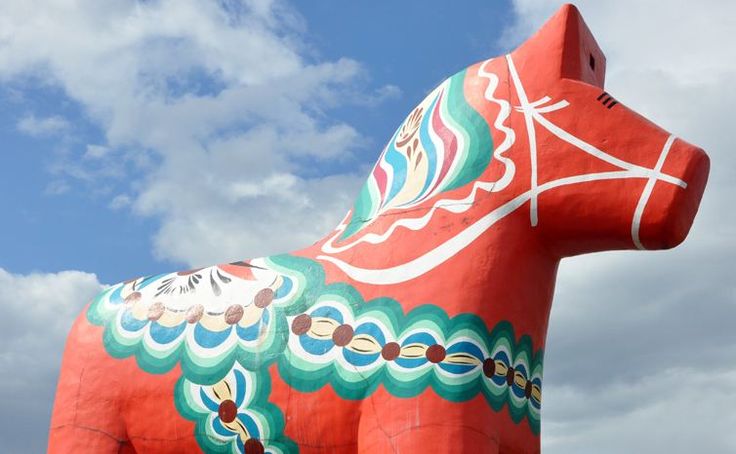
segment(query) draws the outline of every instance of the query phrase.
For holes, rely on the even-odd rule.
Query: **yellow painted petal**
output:
[[[205,312],[199,322],[203,327],[211,331],[217,332],[222,331],[226,329],[231,326],[226,323],[224,314],[212,315]]]
[[[243,316],[238,323],[241,327],[247,327],[252,325],[258,321],[261,317],[263,313],[263,309],[256,307],[254,303],[244,307]]]
[[[499,375],[504,376],[508,373],[508,368],[506,364],[499,360],[495,360],[495,375]]]
[[[335,330],[340,324],[333,319],[329,318],[317,317],[312,318],[312,323],[309,332],[308,332],[311,337],[324,340],[332,338],[332,335]]]
[[[227,380],[221,380],[221,381],[212,386],[212,390],[215,395],[219,400],[219,402],[226,400],[233,400],[233,391],[230,385]]]
[[[229,423],[224,423],[223,421],[223,426],[230,430],[238,435],[243,443],[248,440],[250,436],[247,430],[241,421],[237,417],[235,420]]]
[[[165,327],[173,327],[179,325],[183,321],[185,316],[185,312],[174,312],[170,310],[166,309],[161,317],[156,321],[161,325]]]
[[[453,354],[448,354],[443,362],[451,364],[464,365],[480,365],[481,361],[477,358],[471,355],[464,353],[451,353]]]
[[[423,344],[410,344],[401,348],[400,357],[408,359],[412,359],[421,358],[426,356],[427,346]]]
[[[541,389],[535,384],[533,384],[532,387],[531,397],[536,400],[536,401],[541,403]]]
[[[365,334],[358,334],[360,335],[355,335],[351,341],[346,347],[352,351],[359,353],[368,354],[373,354],[381,352],[382,347],[375,338],[369,335]]]

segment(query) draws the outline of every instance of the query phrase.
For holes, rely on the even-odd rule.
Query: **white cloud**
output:
[[[71,189],[68,183],[62,179],[54,179],[47,184],[44,189],[44,194],[53,196],[57,195],[61,195],[66,193]]]
[[[331,161],[352,161],[364,140],[352,126],[329,118],[329,109],[347,103],[367,105],[398,95],[395,86],[368,88],[363,67],[353,60],[315,61],[305,56],[309,48],[303,42],[304,22],[284,4],[270,1],[216,2],[197,0],[128,1],[104,6],[92,0],[72,3],[46,2],[42,8],[26,2],[3,2],[0,7],[0,80],[14,80],[31,75],[63,89],[105,133],[106,142],[87,147],[82,159],[65,159],[55,172],[94,185],[94,177],[111,177],[130,186],[123,188],[135,213],[160,219],[161,227],[153,242],[156,255],[191,265],[289,250],[311,243],[339,220],[349,203],[335,187],[336,181],[352,196],[356,193],[359,177],[329,171]]]
[[[84,111],[84,116],[100,127],[105,139],[59,154],[59,160],[50,169],[54,179],[46,189],[51,195],[75,190],[81,180],[95,192],[111,197],[109,209],[125,209],[160,220],[160,229],[153,239],[152,255],[196,265],[284,251],[308,244],[335,225],[357,191],[361,177],[323,170],[331,161],[351,161],[362,139],[354,127],[329,118],[329,109],[347,102],[364,105],[397,95],[393,87],[362,90],[364,69],[353,60],[312,61],[304,57],[303,22],[283,4],[265,1],[221,2],[195,0],[101,3],[91,0],[73,2],[0,2],[0,82],[26,91],[29,79],[56,86]],[[78,272],[21,276],[0,270],[0,300],[5,314],[0,322],[2,370],[18,370],[14,375],[2,373],[3,426],[0,436],[9,452],[42,452],[64,338],[73,318],[100,286],[94,275]],[[31,116],[17,127],[37,131],[40,119]],[[47,122],[45,131],[63,132],[61,125]],[[373,96],[358,95],[360,91],[375,91]],[[315,173],[309,166],[322,168]]]
[[[119,210],[123,208],[128,207],[131,203],[131,199],[128,195],[124,194],[120,194],[113,197],[109,204],[109,207],[114,210]]]
[[[108,147],[97,145],[92,144],[88,144],[84,153],[83,158],[90,159],[99,159],[105,157],[110,151]]]
[[[547,404],[555,410],[547,415],[544,453],[583,453],[617,454],[627,452],[685,454],[695,452],[736,452],[736,438],[732,433],[736,418],[736,414],[723,404],[736,397],[736,367],[725,370],[703,371],[687,369],[666,369],[643,379],[616,383],[606,383],[592,392],[566,387],[547,389]],[[589,417],[592,412],[603,414],[594,418]]]
[[[80,313],[82,308],[102,287],[95,275],[78,271],[64,271],[57,273],[33,273],[25,275],[11,274],[0,267],[0,307],[4,316],[0,319],[0,397],[3,423],[0,427],[0,438],[5,452],[45,452],[45,437],[37,434],[45,434],[51,413],[56,382],[60,366],[66,336],[75,317]]]
[[[736,24],[736,3],[712,0],[695,4],[680,0],[665,2],[630,0],[611,2],[584,0],[576,3],[607,57],[606,90],[654,122],[708,151],[712,162],[709,185],[691,233],[683,245],[672,251],[637,253],[609,253],[566,260],[561,267],[545,358],[545,383],[542,438],[544,453],[603,452],[732,452],[736,447],[731,409],[736,405],[736,393],[734,389],[736,336],[727,321],[736,319],[736,287],[731,276],[736,252],[735,214],[727,208],[736,192],[736,139],[731,132],[730,106],[736,103],[736,92],[728,87],[736,75],[736,49],[730,36]],[[561,1],[515,0],[518,23],[506,31],[504,44],[519,44],[559,8]]]
[[[134,210],[141,215],[160,215],[161,227],[155,238],[155,253],[158,257],[174,259],[196,266],[218,261],[244,258],[291,250],[296,247],[308,245],[333,227],[344,213],[362,181],[362,176],[345,174],[308,178],[292,173],[297,167],[291,160],[289,142],[295,140],[298,134],[281,134],[270,127],[262,127],[231,138],[213,140],[206,150],[193,149],[175,156],[153,172],[134,205]],[[328,137],[323,143],[332,143]]]
[[[70,125],[68,121],[62,117],[58,116],[53,116],[41,118],[37,118],[35,115],[29,114],[20,119],[16,126],[19,131],[30,136],[37,137],[57,135],[65,132],[70,129]]]

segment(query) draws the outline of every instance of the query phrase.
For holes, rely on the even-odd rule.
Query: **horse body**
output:
[[[297,253],[133,280],[113,286],[95,299],[74,326],[67,343],[52,421],[49,450],[53,452],[369,452],[538,452],[543,352],[558,263],[565,256],[610,249],[651,249],[673,247],[685,238],[696,212],[708,176],[707,155],[635,114],[602,90],[606,60],[575,8],[568,5],[514,53],[472,65],[441,84],[410,114],[387,145],[350,213],[330,235]]]

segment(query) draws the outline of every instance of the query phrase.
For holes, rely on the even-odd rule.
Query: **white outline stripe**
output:
[[[514,130],[504,124],[510,118],[511,108],[510,103],[504,99],[496,98],[494,95],[499,85],[499,78],[495,73],[486,71],[486,65],[491,63],[494,59],[489,59],[480,66],[477,73],[479,77],[488,79],[489,83],[484,93],[485,99],[498,105],[499,112],[494,122],[494,127],[499,131],[505,134],[504,140],[493,152],[493,157],[505,166],[504,174],[496,182],[491,192],[498,192],[506,188],[511,182],[515,174],[516,167],[514,162],[503,154],[516,142],[516,135]]]
[[[660,180],[686,188],[687,184],[683,180],[667,174],[662,173],[658,170],[654,171],[651,169],[627,162],[613,156],[603,151],[562,129],[537,112],[534,112],[534,118],[539,124],[559,138],[581,150],[603,161],[623,169],[631,170],[644,171],[648,173],[654,172],[653,177]]]
[[[633,242],[637,249],[646,250],[641,242],[639,234],[640,228],[640,224],[642,216],[652,192],[670,149],[673,144],[675,139],[675,135],[670,135],[664,145],[656,165],[643,190],[635,210],[632,221],[631,230],[631,234]]]
[[[675,138],[672,134],[667,140],[655,168],[651,169],[621,160],[599,149],[564,130],[544,117],[543,113],[566,107],[568,103],[563,100],[550,106],[540,107],[551,100],[548,96],[529,104],[520,79],[516,72],[510,55],[506,55],[522,106],[520,109],[525,115],[530,142],[535,148],[533,157],[536,157],[535,122],[560,139],[597,158],[618,167],[623,170],[579,175],[553,180],[537,186],[536,175],[532,176],[532,189],[521,194],[487,214],[445,242],[421,256],[404,263],[384,269],[370,269],[357,267],[335,257],[324,255],[317,256],[318,259],[332,263],[353,279],[369,284],[386,285],[401,283],[416,278],[435,268],[468,246],[498,221],[511,213],[528,201],[532,202],[532,210],[530,214],[532,225],[536,225],[536,205],[532,200],[536,200],[538,194],[562,186],[604,180],[634,178],[648,179],[632,221],[632,235],[636,244],[638,237],[638,223],[657,179],[686,189],[687,185],[683,180],[661,172],[667,154]],[[334,235],[322,248],[323,252],[328,253],[346,249],[361,241],[373,243],[385,240],[393,229],[404,221],[408,223],[419,220],[424,223],[428,222],[426,214],[423,218],[396,221],[383,237],[373,234],[369,234],[346,246],[335,248],[331,243],[347,227],[344,223],[338,226]],[[440,200],[431,210],[442,208],[455,213],[453,206],[438,206]],[[473,197],[478,188],[474,187],[469,197]],[[532,120],[532,127],[528,127],[528,120]],[[367,239],[372,235],[379,237]]]
[[[506,55],[508,66],[514,83],[524,116],[529,143],[530,161],[530,221],[532,226],[538,225],[537,201],[538,197],[537,160],[536,134],[533,113],[535,106],[530,105],[524,89],[510,55]],[[541,104],[547,100],[540,100]]]
[[[497,222],[516,210],[531,198],[531,190],[518,196],[484,216],[452,238],[421,256],[407,262],[389,268],[375,269],[360,268],[332,256],[320,255],[317,259],[333,263],[350,277],[362,283],[382,285],[389,285],[404,282],[415,278],[429,271],[449,259],[469,245],[489,229]],[[651,172],[647,170],[643,172],[632,170],[622,170],[573,176],[547,182],[538,187],[540,193],[559,187],[574,184],[605,180],[629,178],[649,178]]]

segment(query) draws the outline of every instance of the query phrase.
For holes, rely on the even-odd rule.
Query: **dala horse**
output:
[[[50,429],[49,452],[142,453],[226,452],[231,453],[423,452],[486,453],[539,452],[542,357],[557,268],[562,257],[611,249],[657,249],[674,247],[686,237],[706,184],[709,162],[704,152],[641,118],[604,91],[605,58],[575,7],[566,5],[540,31],[511,54],[474,64],[444,81],[410,113],[387,144],[350,212],[334,231],[312,246],[294,253],[130,280],[110,287],[95,298],[75,323],[67,341]]]

